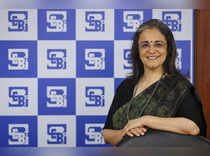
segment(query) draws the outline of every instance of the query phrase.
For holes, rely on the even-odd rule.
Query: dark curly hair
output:
[[[170,74],[179,73],[179,72],[176,68],[175,64],[176,58],[176,45],[173,34],[166,24],[164,24],[161,20],[157,19],[151,19],[140,25],[133,37],[133,40],[131,50],[131,56],[132,68],[132,72],[130,76],[129,77],[135,80],[139,80],[139,79],[144,73],[144,66],[139,56],[139,48],[138,41],[141,34],[144,30],[149,29],[155,28],[159,30],[164,36],[166,38],[167,44],[167,54],[166,59],[163,65],[164,72]]]

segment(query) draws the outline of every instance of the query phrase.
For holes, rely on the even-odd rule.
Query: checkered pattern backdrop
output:
[[[159,10],[155,9],[151,10],[133,9],[68,9],[50,10],[40,9],[20,10],[12,9],[10,10],[0,10],[0,80],[0,122],[1,126],[0,133],[0,146],[10,146],[61,147],[66,146],[70,147],[93,146],[107,146],[104,142],[101,132],[116,88],[119,84],[131,71],[130,56],[131,38],[137,27],[143,22],[153,18],[158,18],[165,22],[170,28],[174,34],[176,40],[178,51],[176,66],[193,82],[193,10]]]

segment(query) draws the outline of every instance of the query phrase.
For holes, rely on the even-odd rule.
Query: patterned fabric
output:
[[[175,115],[180,104],[184,96],[185,91],[186,92],[190,85],[188,81],[177,75],[168,75],[156,82],[140,93],[135,97],[134,97],[128,102],[117,110],[114,114],[112,120],[114,129],[121,129],[124,127],[128,120],[134,119],[142,116],[143,115],[152,115],[162,117],[171,117]]]

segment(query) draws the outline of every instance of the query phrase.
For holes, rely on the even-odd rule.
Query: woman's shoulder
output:
[[[123,90],[126,89],[124,90],[132,88],[135,86],[135,80],[131,78],[127,77],[129,78],[125,78],[119,85],[117,89],[118,90]]]
[[[201,100],[197,91],[196,86],[195,88],[194,84],[192,84],[190,80],[188,79],[190,78],[186,78],[184,75],[180,74],[182,75],[179,75],[180,82],[181,81],[183,82],[181,84],[187,88],[188,92],[187,93],[192,95],[193,96],[201,103]]]
[[[129,77],[125,78],[121,83],[121,85],[130,84],[134,82],[134,79]]]
[[[179,73],[177,75],[176,73],[177,80],[182,82],[184,84],[188,86],[188,87],[192,87],[194,85],[190,82],[190,78],[187,78],[189,77],[182,75],[184,74]]]
[[[189,81],[191,80],[182,74],[180,73],[176,73],[174,74],[168,75],[168,79],[169,83],[173,83],[174,85],[179,86],[183,88],[190,89],[194,88],[193,84]]]

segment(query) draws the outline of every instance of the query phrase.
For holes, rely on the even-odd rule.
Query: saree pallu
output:
[[[147,88],[139,94],[131,99],[131,100],[118,109],[114,114],[112,119],[113,125],[113,129],[117,129],[115,130],[121,129],[125,126],[128,121],[142,116],[145,115],[152,115],[162,117],[174,117],[183,99],[185,92],[192,86],[189,81],[188,81],[183,77],[179,75],[173,75],[168,75],[162,78]]]

